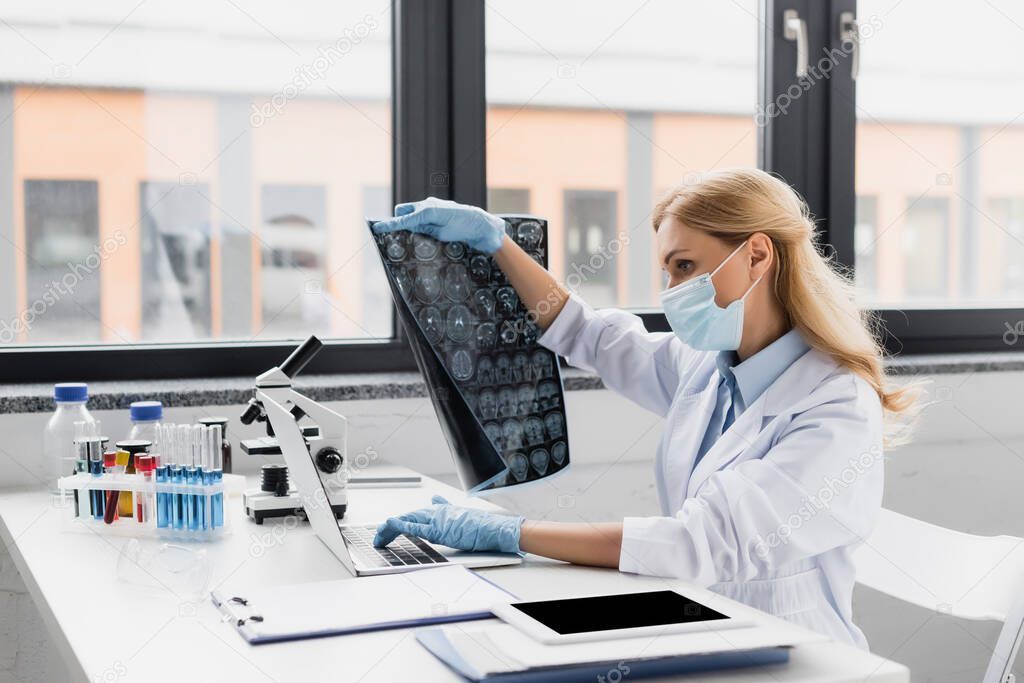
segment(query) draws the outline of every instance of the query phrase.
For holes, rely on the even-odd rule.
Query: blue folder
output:
[[[475,670],[452,645],[441,628],[426,628],[416,632],[416,639],[437,658],[469,681],[491,681],[505,683],[592,683],[596,680],[608,679],[610,670],[618,668],[623,678],[637,679],[788,663],[790,648],[783,646],[724,652],[601,662],[509,671],[487,675]]]

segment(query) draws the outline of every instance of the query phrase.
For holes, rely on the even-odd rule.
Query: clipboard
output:
[[[246,641],[252,645],[359,633],[380,630],[494,618],[489,609],[492,604],[515,599],[513,595],[460,564],[395,574],[261,588],[249,591],[218,590],[211,593],[213,603]]]

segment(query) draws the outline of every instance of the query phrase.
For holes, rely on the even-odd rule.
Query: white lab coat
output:
[[[823,353],[811,349],[791,365],[735,421],[694,467],[697,452],[715,406],[719,377],[714,353],[692,350],[671,334],[649,334],[638,317],[616,310],[595,312],[573,296],[539,341],[572,364],[599,374],[606,386],[665,418],[666,428],[655,458],[655,478],[663,516],[625,518],[619,569],[626,572],[688,579],[722,594],[839,640],[867,648],[866,640],[852,620],[851,599],[855,578],[852,550],[871,531],[881,506],[883,486],[882,413],[879,398],[867,383]]]

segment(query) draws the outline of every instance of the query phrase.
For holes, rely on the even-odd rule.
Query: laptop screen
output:
[[[328,495],[296,422],[296,429],[278,430],[276,435],[291,478],[295,485],[308,521],[319,538],[346,567],[355,576],[355,567],[330,504]],[[275,424],[287,424],[295,422],[291,413],[275,401],[263,401],[264,408],[271,416]],[[273,389],[267,391],[268,395],[276,393]]]

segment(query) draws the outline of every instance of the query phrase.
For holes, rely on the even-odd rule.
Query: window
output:
[[[601,248],[608,257],[583,286],[595,294],[594,304],[647,307],[656,305],[662,277],[655,263],[650,211],[658,197],[656,189],[674,186],[696,171],[758,163],[756,134],[758,2],[748,0],[725,3],[685,0],[615,3],[553,3],[534,0],[494,0],[485,4],[487,89],[486,164],[491,210],[504,205],[506,187],[528,190],[530,212],[548,219],[551,232],[550,266],[556,277],[568,284],[580,259]],[[587,238],[600,238],[600,246]]]
[[[920,0],[632,0],[622,3],[423,0],[236,4],[185,8],[168,0],[150,0],[140,5],[61,3],[57,22],[51,5],[0,10],[0,381],[249,375],[278,362],[294,339],[315,332],[328,344],[309,371],[405,370],[415,367],[363,217],[390,215],[393,204],[431,195],[549,219],[551,271],[595,304],[637,309],[650,329],[668,329],[656,296],[665,282],[656,264],[650,209],[665,191],[705,170],[758,165],[790,182],[805,198],[818,221],[823,250],[854,271],[861,303],[882,315],[892,352],[1000,351],[1006,323],[1024,315],[1024,94],[1014,67],[1024,61],[1023,10],[1007,0],[992,0],[965,14],[961,3]],[[799,75],[797,43],[784,37],[784,17],[793,10],[806,23],[808,74]],[[860,21],[860,74],[840,21],[847,12]],[[916,50],[913,36],[960,36],[957,50]]]
[[[144,182],[140,189],[141,269],[142,323],[141,327],[143,338],[164,341],[185,341],[210,338],[212,317],[211,298],[210,239],[211,207],[204,197],[210,192],[207,185],[186,186],[170,183]]]
[[[300,336],[304,330],[321,336],[329,332],[330,295],[323,290],[327,274],[323,256],[327,249],[325,190],[322,185],[265,185],[261,193],[262,228],[260,232],[263,321],[262,334],[270,336]]]
[[[950,218],[948,199],[928,197],[910,199],[905,210],[902,251],[903,299],[918,301],[923,304],[941,302],[947,294],[951,285],[947,277],[950,272],[948,247]]]
[[[856,247],[855,264],[859,271],[865,259],[878,261],[877,284],[865,302],[878,307],[971,308],[1024,305],[1024,290],[1010,286],[1024,261],[1024,241],[1014,227],[1014,208],[1004,199],[1024,186],[1024,172],[1019,161],[1024,155],[1024,92],[1017,67],[1024,55],[1019,24],[1024,20],[1018,3],[984,2],[965,12],[963,3],[922,0],[860,0],[857,11],[863,28],[861,69],[857,81],[856,192],[876,197],[877,235],[868,252]],[[959,35],[957,49],[920,50],[909,36]]]
[[[877,198],[873,196],[857,196],[856,201],[856,207],[854,231],[854,243],[857,256],[857,265],[855,273],[855,280],[858,291],[862,299],[873,300],[877,298],[876,290],[877,284],[877,265],[875,245],[878,231],[877,222]]]
[[[391,3],[371,0],[348,3],[305,1],[299,7],[275,4],[190,6],[153,0],[138,6],[108,6],[102,13],[87,5],[61,2],[60,21],[54,24],[52,5],[26,5],[0,14],[4,64],[0,71],[1,179],[25,214],[12,216],[12,242],[25,248],[0,252],[0,269],[23,274],[14,288],[0,288],[2,310],[24,310],[45,292],[48,282],[68,271],[83,273],[72,295],[42,299],[31,323],[1,337],[2,344],[131,344],[142,342],[275,341],[315,334],[336,338],[391,338],[390,307],[366,310],[367,300],[379,300],[387,285],[378,271],[369,272],[362,254],[366,241],[363,188],[375,185],[391,198]],[[98,248],[102,262],[83,270]]]
[[[96,181],[26,180],[24,184],[25,223],[27,227],[25,258],[26,279],[24,289],[23,334],[32,342],[44,342],[74,337],[99,335],[103,323],[100,298],[101,277],[113,282],[119,277],[111,259],[120,244],[118,239],[106,238],[101,249],[98,222],[98,189]],[[16,290],[9,290],[4,296],[16,296]]]
[[[989,235],[989,239],[982,243],[979,260],[993,266],[982,270],[980,288],[984,291],[1002,291],[1007,297],[1024,299],[1024,259],[1014,257],[1015,252],[1024,244],[1024,196],[1017,197],[993,197],[989,199],[986,214],[991,217],[991,221],[1006,228],[1005,232],[996,232]]]
[[[521,188],[499,188],[493,187],[487,189],[487,205],[490,212],[501,214],[526,214],[531,213],[530,190]]]
[[[617,197],[615,192],[600,191],[566,190],[563,202],[565,207],[563,227],[565,237],[566,285],[572,288],[591,305],[600,307],[614,306],[617,298],[616,270],[604,266],[615,256],[614,240],[617,217]]]

